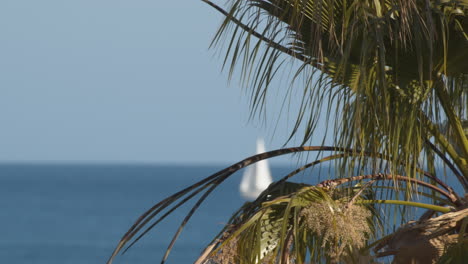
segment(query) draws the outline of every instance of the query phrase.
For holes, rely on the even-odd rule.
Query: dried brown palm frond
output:
[[[468,219],[468,209],[464,209],[459,211],[447,213],[435,218],[427,219],[422,221],[410,222],[400,228],[385,240],[375,247],[376,251],[384,250],[378,253],[378,257],[393,255],[394,257],[393,263],[397,264],[414,263],[414,264],[437,263],[440,258],[447,250],[451,246],[459,242],[466,243],[466,241],[459,241],[468,239],[468,234],[460,235],[458,231],[463,220]]]

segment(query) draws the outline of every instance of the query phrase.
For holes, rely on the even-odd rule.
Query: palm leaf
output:
[[[304,96],[299,107],[297,121],[292,131],[292,135],[298,132],[301,125],[305,121],[305,132],[303,144],[307,144],[313,134],[321,110],[319,106],[332,94],[326,91],[337,87],[340,95],[331,102],[343,113],[335,118],[344,123],[334,128],[338,145],[398,157],[413,167],[420,161],[421,153],[426,141],[435,139],[435,143],[444,151],[454,146],[437,141],[442,137],[436,135],[436,131],[427,129],[427,119],[434,124],[443,122],[448,116],[451,125],[457,130],[455,137],[468,147],[468,140],[459,125],[461,121],[455,117],[466,115],[468,100],[467,89],[450,89],[450,85],[466,79],[468,74],[467,7],[467,1],[450,2],[446,1],[392,1],[288,0],[233,0],[224,23],[217,35],[215,43],[224,35],[229,39],[230,29],[234,29],[230,43],[237,43],[237,47],[228,49],[226,58],[231,58],[231,73],[241,60],[242,76],[251,76],[244,81],[252,80],[252,110],[257,111],[263,109],[271,82],[287,59],[272,51],[276,50],[293,58],[293,62],[298,60],[297,72],[293,75],[292,82],[301,79],[329,79],[328,85],[315,86],[311,80],[304,88]],[[251,36],[259,37],[267,46],[263,54],[257,41],[254,50],[248,51],[249,42],[253,41]],[[468,168],[459,161],[456,165],[467,176]],[[445,106],[442,113],[433,111],[440,105]],[[455,160],[459,159],[459,154],[451,152],[450,157]],[[407,169],[405,173],[412,177],[418,175]],[[391,168],[391,172],[400,172],[399,166]],[[309,101],[309,95],[317,98]],[[254,75],[247,73],[255,69]],[[449,89],[445,96],[443,91]]]

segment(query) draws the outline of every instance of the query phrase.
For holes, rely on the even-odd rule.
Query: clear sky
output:
[[[209,44],[223,17],[214,10],[199,0],[177,1],[143,0],[83,0],[75,1],[53,0],[1,0],[0,9],[0,162],[46,161],[77,162],[138,162],[161,163],[232,163],[254,153],[256,136],[266,136],[267,148],[278,148],[285,142],[287,129],[280,126],[273,137],[274,122],[267,123],[266,129],[258,120],[249,121],[248,101],[241,88],[234,82],[228,85],[226,72],[221,72],[222,59],[216,50],[208,50]]]

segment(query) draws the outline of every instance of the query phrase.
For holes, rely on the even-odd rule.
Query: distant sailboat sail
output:
[[[257,198],[261,192],[267,188],[271,183],[272,179],[269,167],[267,160],[262,160],[258,162],[248,167],[247,167],[242,179],[240,186],[240,193],[243,198],[247,200],[253,200]],[[257,154],[266,152],[265,151],[264,143],[262,139],[257,139]]]

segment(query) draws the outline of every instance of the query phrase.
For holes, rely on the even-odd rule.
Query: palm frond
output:
[[[107,263],[111,264],[116,255],[123,250],[126,251],[131,247],[159,223],[175,210],[195,197],[196,195],[201,194],[201,196],[187,214],[174,235],[163,258],[162,263],[164,263],[169,255],[178,237],[187,223],[195,212],[211,192],[227,179],[230,176],[237,171],[261,160],[277,156],[306,151],[333,151],[351,153],[355,152],[354,150],[325,146],[304,146],[300,147],[280,149],[252,156],[232,165],[174,194],[158,203],[151,208],[139,217],[132,227],[123,236],[110,257]],[[162,211],[171,206],[166,213]],[[162,214],[157,220],[153,219]]]
[[[252,89],[252,111],[262,110],[272,81],[289,57],[293,65],[297,64],[297,72],[292,75],[291,82],[306,79],[298,110],[297,121],[291,134],[298,134],[301,123],[305,124],[303,144],[307,144],[313,134],[321,112],[321,105],[330,104],[331,89],[336,91],[331,104],[336,106],[338,115],[334,119],[343,123],[333,128],[338,145],[398,157],[414,168],[421,161],[421,153],[427,141],[432,141],[444,151],[456,145],[468,150],[468,141],[461,125],[462,121],[467,118],[468,91],[465,80],[468,76],[467,1],[411,1],[388,0],[384,1],[300,0],[232,0],[225,20],[213,42],[220,44],[221,36],[227,37],[231,44],[226,56],[231,72],[241,63],[242,78]],[[439,142],[434,130],[428,129],[426,120],[436,125],[448,121],[453,129],[458,143]],[[459,161],[456,165],[463,172],[465,189],[468,169]],[[327,85],[314,85],[314,80],[330,79]],[[400,173],[402,169],[394,162],[395,167],[390,168],[390,173]],[[405,175],[417,176],[414,170],[406,170]],[[459,153],[451,153],[451,159],[456,160],[460,158]],[[264,54],[259,47],[259,42],[265,42]],[[258,37],[258,41],[253,46],[251,36]],[[249,50],[250,45],[256,48]]]

